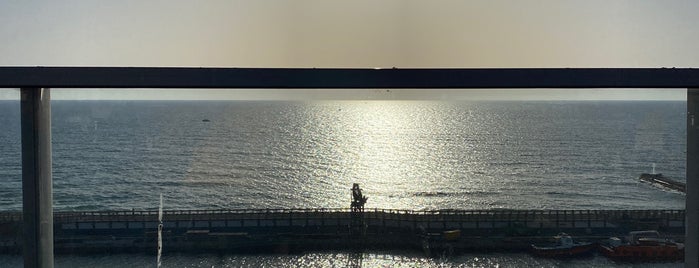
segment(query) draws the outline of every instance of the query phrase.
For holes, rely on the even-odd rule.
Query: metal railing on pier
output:
[[[626,220],[662,219],[678,221],[684,221],[685,215],[685,210],[406,210],[373,208],[364,210],[363,215],[364,219],[423,221],[438,221],[442,220],[455,221],[530,221],[542,220],[573,221],[587,220],[592,221]],[[207,210],[169,210],[163,211],[165,220],[185,219],[200,220],[251,219],[275,219],[292,217],[297,218],[331,218],[346,219],[352,211],[348,208],[292,208],[290,209],[229,209]],[[54,212],[54,222],[99,221],[149,221],[157,219],[158,210],[127,210],[125,211],[96,211]],[[22,212],[0,212],[0,222],[17,222],[22,220]]]

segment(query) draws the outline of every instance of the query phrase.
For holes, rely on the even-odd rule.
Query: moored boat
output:
[[[600,245],[600,252],[607,257],[614,260],[627,261],[637,261],[641,262],[650,261],[676,261],[683,260],[684,256],[684,244],[673,241],[669,239],[661,238],[657,231],[637,231],[630,232],[628,237],[623,242],[621,238],[614,237],[610,238],[607,242]]]
[[[594,243],[586,242],[575,242],[569,234],[561,233],[556,236],[554,236],[555,242],[549,245],[531,245],[531,250],[533,254],[542,257],[561,258],[581,256],[591,254],[595,247]]]
[[[461,234],[461,230],[455,229],[457,230],[450,230],[444,231],[440,233],[425,233],[422,235],[422,247],[424,252],[426,256],[430,257],[445,256],[449,256],[453,254],[454,250],[454,243],[460,239]]]

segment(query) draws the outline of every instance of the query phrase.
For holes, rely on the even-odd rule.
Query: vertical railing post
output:
[[[686,202],[685,206],[686,210],[685,233],[685,267],[690,267],[695,268],[699,267],[699,88],[689,88],[687,91],[687,132],[686,165]]]
[[[24,232],[23,245],[24,267],[53,268],[53,230],[51,142],[51,123],[50,92],[49,88],[21,88],[21,95],[22,171],[23,213]]]

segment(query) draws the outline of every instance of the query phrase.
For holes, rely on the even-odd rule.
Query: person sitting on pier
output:
[[[353,199],[351,203],[351,208],[352,212],[362,212],[364,208],[364,204],[368,201],[368,197],[362,195],[361,188],[360,188],[358,183],[354,183],[353,186],[352,191],[352,195]]]

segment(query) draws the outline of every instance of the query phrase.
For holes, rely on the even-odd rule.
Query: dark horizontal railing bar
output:
[[[0,67],[0,88],[48,87],[53,88],[682,88],[699,87],[699,69],[687,68],[569,68],[531,69],[527,68],[511,69],[442,69],[438,68],[424,69],[336,69],[314,68],[195,68],[173,67]]]

